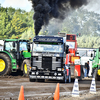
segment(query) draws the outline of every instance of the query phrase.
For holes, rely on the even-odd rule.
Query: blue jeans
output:
[[[67,78],[70,84],[71,81],[71,70],[69,68],[69,75],[67,75]]]
[[[84,78],[85,77],[87,77],[87,69],[85,68]]]

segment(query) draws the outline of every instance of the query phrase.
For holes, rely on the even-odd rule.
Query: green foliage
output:
[[[5,12],[0,12],[0,37],[7,37],[7,35],[9,34],[10,28],[9,30],[10,23],[9,23],[11,20],[9,15]]]
[[[69,33],[67,28],[65,27],[64,26],[60,32],[63,33]]]
[[[30,11],[32,12],[27,12],[23,10],[19,9],[11,8],[13,7],[5,8],[0,5],[0,39],[11,38],[19,37],[20,38],[23,32],[24,34],[25,30],[26,32],[28,28],[33,26],[34,22],[33,24],[33,20],[32,17],[34,12]]]
[[[100,37],[99,36],[95,36],[95,37],[83,35],[84,36],[78,37],[77,38],[78,47],[85,48],[99,48],[100,46],[100,38],[99,40]]]
[[[34,28],[31,27],[29,28],[22,34],[21,39],[26,39],[33,38],[35,35]]]
[[[16,11],[11,21],[11,23],[12,29],[13,29],[11,34],[15,34],[13,35],[20,37],[21,34],[28,28],[26,24],[26,27],[25,27],[22,25],[26,23],[23,23],[22,19],[21,21],[17,12]],[[12,38],[12,37],[11,36],[11,38]]]
[[[10,14],[10,17],[13,17],[13,15],[15,12],[16,11],[15,8],[10,7],[8,8],[8,12],[7,12],[9,16]]]
[[[28,28],[23,34],[22,33],[21,39],[29,39],[29,38],[33,39],[35,35],[34,24],[33,25],[33,26]],[[39,35],[43,34],[44,33],[40,32]]]

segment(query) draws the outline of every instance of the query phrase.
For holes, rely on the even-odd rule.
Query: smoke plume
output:
[[[88,9],[88,11],[92,11],[96,13],[100,14],[100,9],[99,11],[100,5],[100,0],[91,0],[91,1],[88,5],[84,6],[84,9]]]
[[[86,0],[31,0],[32,2],[32,6],[35,12],[33,18],[35,21],[34,26],[35,24],[35,35],[39,35],[38,34],[41,29],[43,25],[48,25],[50,19],[54,18],[63,20],[66,16],[66,14],[69,10],[71,7],[71,9],[75,9],[81,7],[83,5],[85,5],[89,2]]]

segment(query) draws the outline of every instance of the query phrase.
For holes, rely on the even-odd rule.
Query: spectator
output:
[[[85,70],[84,77],[88,77],[89,71],[89,62],[88,60],[86,64],[85,62]]]
[[[87,76],[87,65],[86,64],[88,63],[85,63],[84,72],[84,78],[88,77]]]
[[[88,76],[89,72],[89,68],[90,70],[89,65],[89,60],[86,65],[87,67],[87,77],[90,77]]]

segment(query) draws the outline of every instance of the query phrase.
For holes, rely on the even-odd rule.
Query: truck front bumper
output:
[[[53,73],[55,72],[43,73],[42,71],[42,75],[40,74],[36,75],[36,72],[30,72],[29,77],[31,79],[46,79],[59,80],[63,80],[64,78],[63,72],[61,72],[55,73],[57,72]],[[57,73],[56,74],[56,75],[53,74]],[[48,75],[47,76],[47,74],[48,74]]]
[[[57,77],[53,76],[35,76],[29,75],[29,78],[32,79],[50,79],[59,80],[63,80],[63,77],[59,77],[55,76]]]

